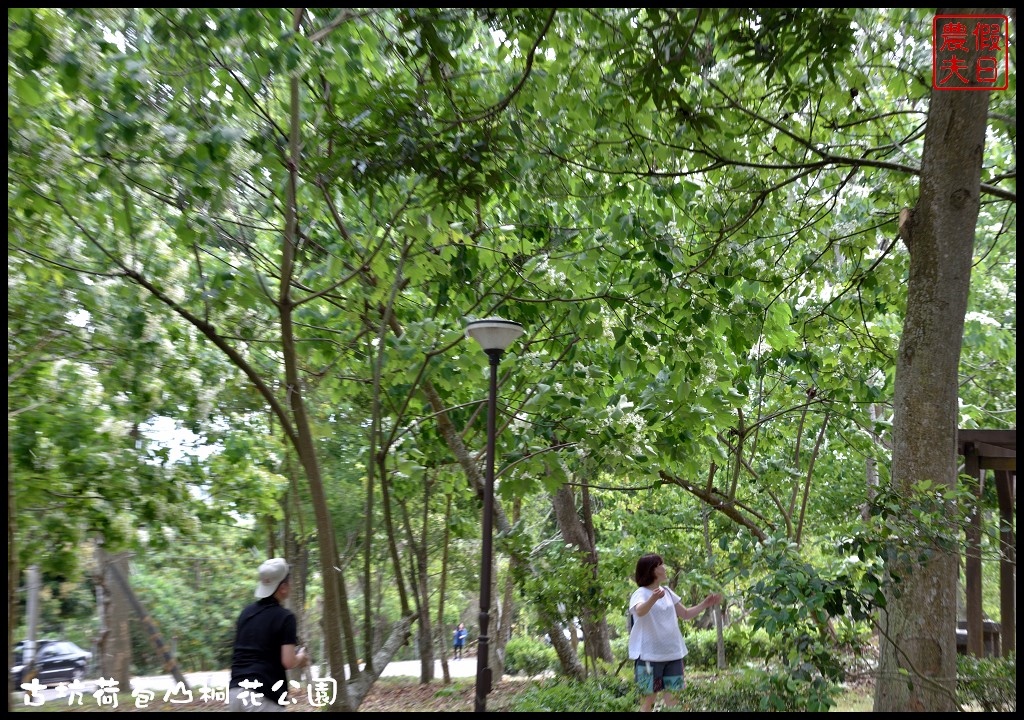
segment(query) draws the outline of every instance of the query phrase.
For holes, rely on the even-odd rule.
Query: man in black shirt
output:
[[[283,558],[274,558],[262,563],[259,568],[259,581],[254,594],[258,600],[242,610],[237,622],[229,688],[229,710],[241,712],[264,712],[285,711],[290,703],[286,670],[308,665],[309,661],[304,649],[297,650],[297,625],[295,615],[283,606],[290,593],[289,566]]]

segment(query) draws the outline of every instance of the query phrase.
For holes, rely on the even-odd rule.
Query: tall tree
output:
[[[901,234],[910,253],[907,305],[896,368],[893,421],[892,484],[900,495],[910,498],[933,487],[953,492],[959,483],[956,439],[959,420],[959,368],[979,209],[990,91],[983,84],[961,92],[933,90],[929,106],[922,160],[918,203],[901,220]],[[939,544],[893,564],[888,570],[896,582],[887,591],[887,603],[881,622],[879,675],[876,686],[874,711],[950,712],[956,709],[956,646],[955,637],[959,557],[957,550]],[[939,8],[939,15],[996,15],[1000,9]],[[965,57],[968,68],[975,68],[983,51],[976,45]],[[956,505],[949,510],[949,519],[955,519]]]

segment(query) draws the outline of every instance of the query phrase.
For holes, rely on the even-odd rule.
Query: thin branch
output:
[[[528,54],[526,65],[522,76],[516,85],[509,94],[495,105],[475,116],[467,119],[458,119],[442,129],[441,133],[447,132],[463,124],[475,123],[493,117],[505,109],[522,89],[531,73],[535,56],[539,46],[551,25],[557,12],[557,8],[552,10],[545,24]]]

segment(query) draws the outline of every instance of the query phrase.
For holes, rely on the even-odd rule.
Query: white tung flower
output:
[[[151,342],[158,341],[161,336],[161,324],[160,320],[156,315],[147,315],[145,327],[142,334],[141,340],[145,342]]]
[[[994,319],[983,313],[977,312],[968,312],[965,317],[965,322],[976,322],[983,325],[999,327],[1000,323]]]
[[[102,421],[98,429],[99,434],[108,436],[112,439],[116,439],[128,437],[130,433],[130,427],[127,422],[108,417]]]

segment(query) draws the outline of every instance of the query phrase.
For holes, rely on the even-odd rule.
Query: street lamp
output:
[[[497,372],[502,354],[513,341],[525,332],[519,323],[492,317],[471,322],[466,325],[466,335],[476,340],[488,355],[490,366],[490,383],[487,422],[487,441],[483,512],[481,574],[478,652],[478,663],[475,692],[475,712],[486,712],[486,698],[491,689],[491,671],[489,667],[489,638],[488,634],[491,579],[496,416]]]

